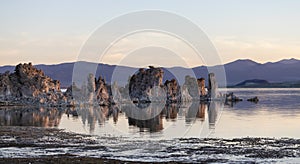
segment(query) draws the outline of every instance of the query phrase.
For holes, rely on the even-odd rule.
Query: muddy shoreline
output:
[[[53,156],[49,157],[33,158],[0,158],[0,164],[14,163],[23,164],[29,164],[27,163],[35,164],[62,163],[82,164],[83,163],[95,164],[102,163],[112,164],[127,163],[134,164],[139,163],[143,163],[141,162],[128,162],[117,160],[104,159],[100,158],[82,157],[74,157],[66,155],[64,156]]]
[[[208,138],[203,139],[195,138],[185,138],[170,140],[148,141],[134,141],[124,138],[118,138],[111,136],[98,136],[88,135],[66,132],[60,129],[54,128],[26,127],[16,126],[0,126],[0,163],[68,163],[145,163],[149,162],[172,163],[176,163],[213,162],[223,163],[230,162],[275,162],[279,160],[300,159],[300,139],[283,138],[279,139],[271,138],[242,138],[230,139]],[[149,150],[163,155],[158,155],[148,158],[147,154],[139,155],[133,153],[129,155],[119,155],[125,152],[123,148],[128,148],[126,151],[133,149],[140,151],[144,148]],[[148,147],[142,148],[145,143]]]

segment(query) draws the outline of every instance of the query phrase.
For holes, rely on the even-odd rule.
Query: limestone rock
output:
[[[167,102],[170,103],[176,103],[181,101],[181,92],[180,87],[178,83],[175,79],[170,80],[172,81],[167,80],[164,85],[165,85],[165,87],[167,98]]]
[[[114,82],[112,86],[109,88],[111,88],[111,92],[112,100],[116,103],[121,103],[123,100],[122,93],[121,95],[120,89],[117,83],[118,82]]]
[[[209,76],[209,81],[208,85],[209,84],[208,88],[209,94],[211,98],[217,98],[218,90],[217,92],[218,88],[218,87],[216,79],[214,73],[209,73],[208,78]]]
[[[182,85],[181,90],[181,101],[184,102],[191,102],[193,98],[191,97],[189,93],[188,88],[186,85]]]
[[[255,97],[247,99],[247,101],[254,102],[254,103],[258,103],[259,100],[257,96],[255,96]]]
[[[200,96],[206,96],[207,94],[205,87],[205,79],[203,78],[199,78],[201,79],[197,79],[198,88]]]
[[[197,79],[188,75],[185,78],[185,82],[184,84],[187,89],[189,94],[192,98],[192,99],[196,100],[200,98],[200,96],[198,86]]]
[[[46,76],[42,70],[36,69],[31,63],[25,64],[18,64],[15,68],[14,74],[7,72],[3,74],[0,74],[0,100],[3,101],[16,102],[20,104],[46,104],[51,106],[54,105],[62,104],[66,103],[66,97],[61,93],[60,88],[60,82],[56,80],[51,79],[50,77]]]
[[[209,95],[206,90],[205,83],[205,79],[203,78],[196,79],[195,77],[192,77],[188,75],[185,78],[185,82],[183,85],[182,93],[183,101],[190,101],[190,99],[195,100],[205,100],[207,99]],[[214,84],[216,85],[215,81]]]
[[[97,79],[95,78],[93,74],[89,74],[89,75],[83,85],[79,86],[78,86],[73,82],[72,86],[68,87],[67,91],[65,93],[66,97],[69,97],[68,102],[69,102],[74,105],[88,104],[91,105],[101,105],[105,106],[110,105],[113,101],[111,96],[110,87],[110,86],[106,84],[105,80],[101,77]]]
[[[152,66],[149,66],[149,69],[142,69],[142,68],[135,74],[130,78],[129,85],[129,95],[132,101],[137,102],[151,102],[150,97],[157,97],[157,95],[154,96],[155,93],[150,90],[156,87],[156,91],[160,91],[163,90],[163,85],[162,81],[163,77],[163,70],[160,68],[156,68]]]
[[[96,96],[97,100],[100,105],[109,105],[111,101],[109,91],[104,79],[101,77],[100,77],[96,80],[95,85],[96,83]]]

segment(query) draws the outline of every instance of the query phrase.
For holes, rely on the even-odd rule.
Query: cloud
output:
[[[177,38],[168,34],[159,32],[139,32],[141,33],[136,33],[125,37],[120,40],[112,45],[103,58],[101,62],[105,63],[114,64],[119,64],[123,58],[130,56],[132,52],[137,51],[140,49],[144,49],[148,47],[159,47],[167,50],[172,52],[173,56],[170,56],[171,53],[163,53],[164,51],[147,52],[143,51],[138,51],[145,53],[140,55],[143,58],[139,58],[139,56],[135,56],[135,58],[132,58],[131,61],[126,63],[126,65],[134,66],[138,67],[142,66],[149,64],[149,65],[155,63],[152,59],[153,58],[159,65],[164,66],[179,66],[178,60],[178,56],[184,62],[186,66],[191,67],[196,66],[203,65],[204,62],[202,60],[195,51],[184,42]],[[168,61],[165,60],[167,56]],[[150,49],[147,51],[152,51]]]
[[[242,59],[246,58],[254,60],[262,63],[270,61],[276,61],[280,60],[284,58],[289,58],[293,57],[296,58],[300,58],[300,50],[299,43],[295,41],[282,40],[278,38],[260,38],[256,37],[250,38],[241,38],[233,36],[220,36],[215,38],[214,37],[214,42],[219,52],[222,57],[224,63],[238,59]]]
[[[36,36],[29,33],[22,32],[18,36],[2,39],[0,41],[0,55],[3,60],[0,61],[0,65],[6,65],[8,64],[13,65],[22,62],[27,62],[31,61],[35,64],[43,63],[47,64],[60,63],[68,61],[76,61],[80,48],[84,42],[87,37],[82,35],[76,35],[72,36],[66,35],[53,35],[49,34],[47,37],[43,36]],[[5,58],[11,58],[9,59],[3,59]]]

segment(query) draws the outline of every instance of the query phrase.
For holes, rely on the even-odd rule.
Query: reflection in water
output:
[[[93,132],[97,123],[101,126],[105,124],[106,120],[108,120],[110,116],[112,116],[115,123],[118,121],[119,109],[117,106],[113,106],[109,108],[108,106],[100,106],[96,107],[92,106],[88,106],[87,108],[81,108],[77,107],[75,108],[71,108],[67,110],[67,114],[74,113],[76,114],[75,117],[79,116],[77,115],[81,116],[82,122],[84,125],[88,124],[90,132]]]
[[[161,106],[160,104],[152,103],[151,102],[150,108],[137,108],[133,109],[131,106],[126,104],[122,105],[121,109],[125,114],[128,119],[128,122],[129,126],[134,126],[139,128],[140,132],[143,132],[147,131],[152,132],[157,132],[163,130],[162,111]]]
[[[15,108],[17,109],[5,108],[0,110],[0,125],[3,126],[28,126],[47,127],[56,127],[59,125],[62,115],[64,112],[63,110],[55,108],[46,108],[40,107],[42,108]]]
[[[202,118],[200,119],[202,120],[206,119],[204,118],[205,114],[205,109],[207,105],[202,103],[199,104],[199,102],[193,102],[189,108],[189,110],[188,110],[186,115],[185,118],[186,123],[189,124],[195,121],[197,117],[198,118]]]
[[[175,121],[175,120],[177,117],[179,109],[179,105],[178,105],[174,103],[170,104],[166,104],[162,112],[162,115],[165,116],[166,120],[171,120]]]
[[[221,107],[222,103],[212,102],[210,102],[208,106],[209,107],[208,114],[209,124],[210,128],[214,128],[216,122],[218,118],[218,114],[220,109],[222,109]]]
[[[122,106],[99,106],[97,107],[93,106],[62,109],[52,108],[28,108],[6,109],[0,109],[0,126],[28,126],[51,127],[57,127],[61,120],[63,113],[65,113],[68,118],[71,117],[75,120],[81,120],[83,125],[87,125],[90,133],[94,132],[96,128],[106,126],[106,124],[109,119],[113,119],[114,124],[118,127],[119,115],[122,115],[121,122],[127,121],[129,126],[138,128],[140,132],[159,132],[164,130],[164,120],[167,122],[176,122],[185,118],[185,125],[192,125],[197,120],[204,121],[207,119],[209,123],[209,128],[213,127],[217,119],[219,106],[216,101],[208,104],[196,102],[184,107],[178,104],[166,104],[161,110],[161,105],[151,104],[151,108],[145,109],[135,108],[137,109],[132,109],[130,105],[122,104]],[[138,116],[143,116],[141,120]]]
[[[205,119],[205,114],[206,104],[204,103],[200,103],[200,107],[199,105],[200,109],[199,107],[198,110],[196,117],[199,118],[200,118],[201,121],[204,121]]]
[[[153,132],[157,132],[163,130],[163,123],[161,115],[157,115],[157,116],[151,119],[145,120],[139,120],[132,118],[128,117],[128,122],[130,126],[135,126],[139,128],[140,128],[141,133],[142,132],[146,131]]]
[[[162,107],[153,103],[149,104],[149,108],[136,109],[132,109],[130,105],[123,104],[119,106],[103,107],[81,107],[65,109],[51,108],[34,108],[30,107],[24,108],[0,108],[0,126],[28,126],[51,127],[58,127],[75,132],[100,134],[143,135],[152,132],[151,136],[172,137],[193,136],[213,136],[222,137],[226,136],[230,137],[253,136],[295,136],[299,137],[299,128],[298,124],[300,116],[300,111],[298,107],[300,104],[300,89],[295,89],[289,90],[259,89],[255,90],[251,89],[238,90],[242,91],[234,91],[238,96],[244,99],[250,97],[259,96],[260,102],[257,104],[245,101],[238,103],[231,107],[231,104],[227,104],[224,111],[219,111],[226,105],[221,102],[200,103],[196,102],[184,104],[168,104]],[[142,119],[136,119],[141,116],[146,116]],[[219,119],[221,124],[215,125]],[[220,119],[221,112],[224,113]],[[282,102],[282,97],[286,98]]]
[[[208,120],[209,123],[200,125],[205,126],[210,126],[207,128],[214,128],[215,123],[217,120],[218,115],[218,111],[220,107],[221,102],[210,102],[209,104],[205,103],[194,102],[187,107],[183,107],[179,104],[166,104],[162,110],[160,105],[152,104],[151,108],[145,109],[135,108],[137,109],[132,109],[130,105],[124,104],[120,106],[115,105],[110,107],[104,106],[95,107],[79,108],[71,108],[66,111],[67,117],[71,116],[76,119],[81,119],[83,125],[88,125],[90,133],[94,132],[97,125],[97,123],[100,127],[105,125],[109,119],[113,119],[114,124],[118,124],[119,115],[121,114],[123,120],[125,115],[126,116],[129,127],[137,127],[139,130],[139,132],[159,132],[164,130],[164,120],[174,122],[184,118],[186,125],[190,125],[198,120],[201,122]],[[137,118],[142,115],[144,117],[140,119]],[[148,118],[150,119],[143,119]]]

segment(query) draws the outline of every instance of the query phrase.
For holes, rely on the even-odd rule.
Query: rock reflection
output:
[[[206,105],[205,103],[200,103],[199,108],[198,106],[198,111],[196,116],[198,119],[199,117],[201,121],[204,121],[205,119]]]
[[[205,118],[201,116],[204,115],[205,117],[205,109],[207,105],[205,104],[204,104],[197,102],[193,102],[189,108],[185,116],[185,120],[187,124],[189,124],[196,120],[196,118],[201,118],[201,120],[204,120]],[[204,109],[204,111],[200,110],[203,109]],[[200,116],[202,117],[199,117]]]
[[[128,120],[129,126],[136,126],[136,127],[140,128],[140,132],[148,132],[146,131],[153,132],[157,132],[163,130],[162,116],[160,115],[157,116],[151,119],[145,120],[140,120],[128,117]]]
[[[208,119],[210,128],[214,128],[217,120],[218,118],[219,109],[223,109],[220,107],[222,107],[222,103],[218,102],[210,102],[208,105]]]
[[[40,107],[42,108],[12,108],[14,109],[9,108],[5,108],[0,110],[0,125],[3,126],[28,126],[47,127],[57,127],[59,124],[61,120],[62,115],[64,112],[64,110],[56,108],[46,108]]]
[[[104,106],[99,106],[97,107],[93,106],[89,106],[85,108],[76,107],[78,108],[72,108],[68,110],[66,114],[74,113],[79,115],[80,117],[81,115],[82,122],[85,126],[87,124],[89,127],[90,132],[93,132],[95,129],[97,123],[101,126],[105,124],[106,120],[108,120],[110,116],[112,116],[115,123],[118,121],[119,108],[116,106],[110,106],[112,107]],[[77,117],[76,114],[75,117]]]
[[[124,104],[121,109],[125,114],[128,119],[128,122],[129,126],[134,126],[139,128],[140,130],[140,132],[145,132],[149,131],[150,132],[157,132],[163,130],[162,110],[160,104],[152,103],[151,103],[151,107],[147,108],[142,108],[144,109],[139,108],[135,108],[133,109],[131,105],[128,105]]]
[[[164,130],[164,120],[168,122],[176,122],[179,120],[184,120],[185,124],[189,126],[198,121],[203,122],[198,125],[204,126],[208,129],[214,129],[215,124],[218,119],[219,114],[219,110],[222,109],[222,102],[214,102],[207,103],[202,103],[196,102],[188,104],[179,104],[175,103],[167,104],[161,110],[161,105],[151,104],[151,108],[142,108],[144,109],[137,108],[133,109],[131,105],[123,104],[120,106],[114,105],[109,107],[107,106],[102,106],[94,107],[90,106],[85,108],[71,108],[65,111],[69,118],[71,116],[76,119],[81,119],[83,125],[87,125],[90,132],[94,132],[98,125],[99,127],[104,126],[109,119],[113,119],[114,124],[118,127],[118,120],[120,119],[120,115],[122,120],[127,119],[128,125],[131,127],[135,127],[139,129],[139,132],[159,132]]]
[[[179,105],[174,103],[170,103],[172,104],[166,104],[165,107],[162,112],[162,115],[165,116],[166,120],[171,120],[176,121],[177,116],[179,111]]]

